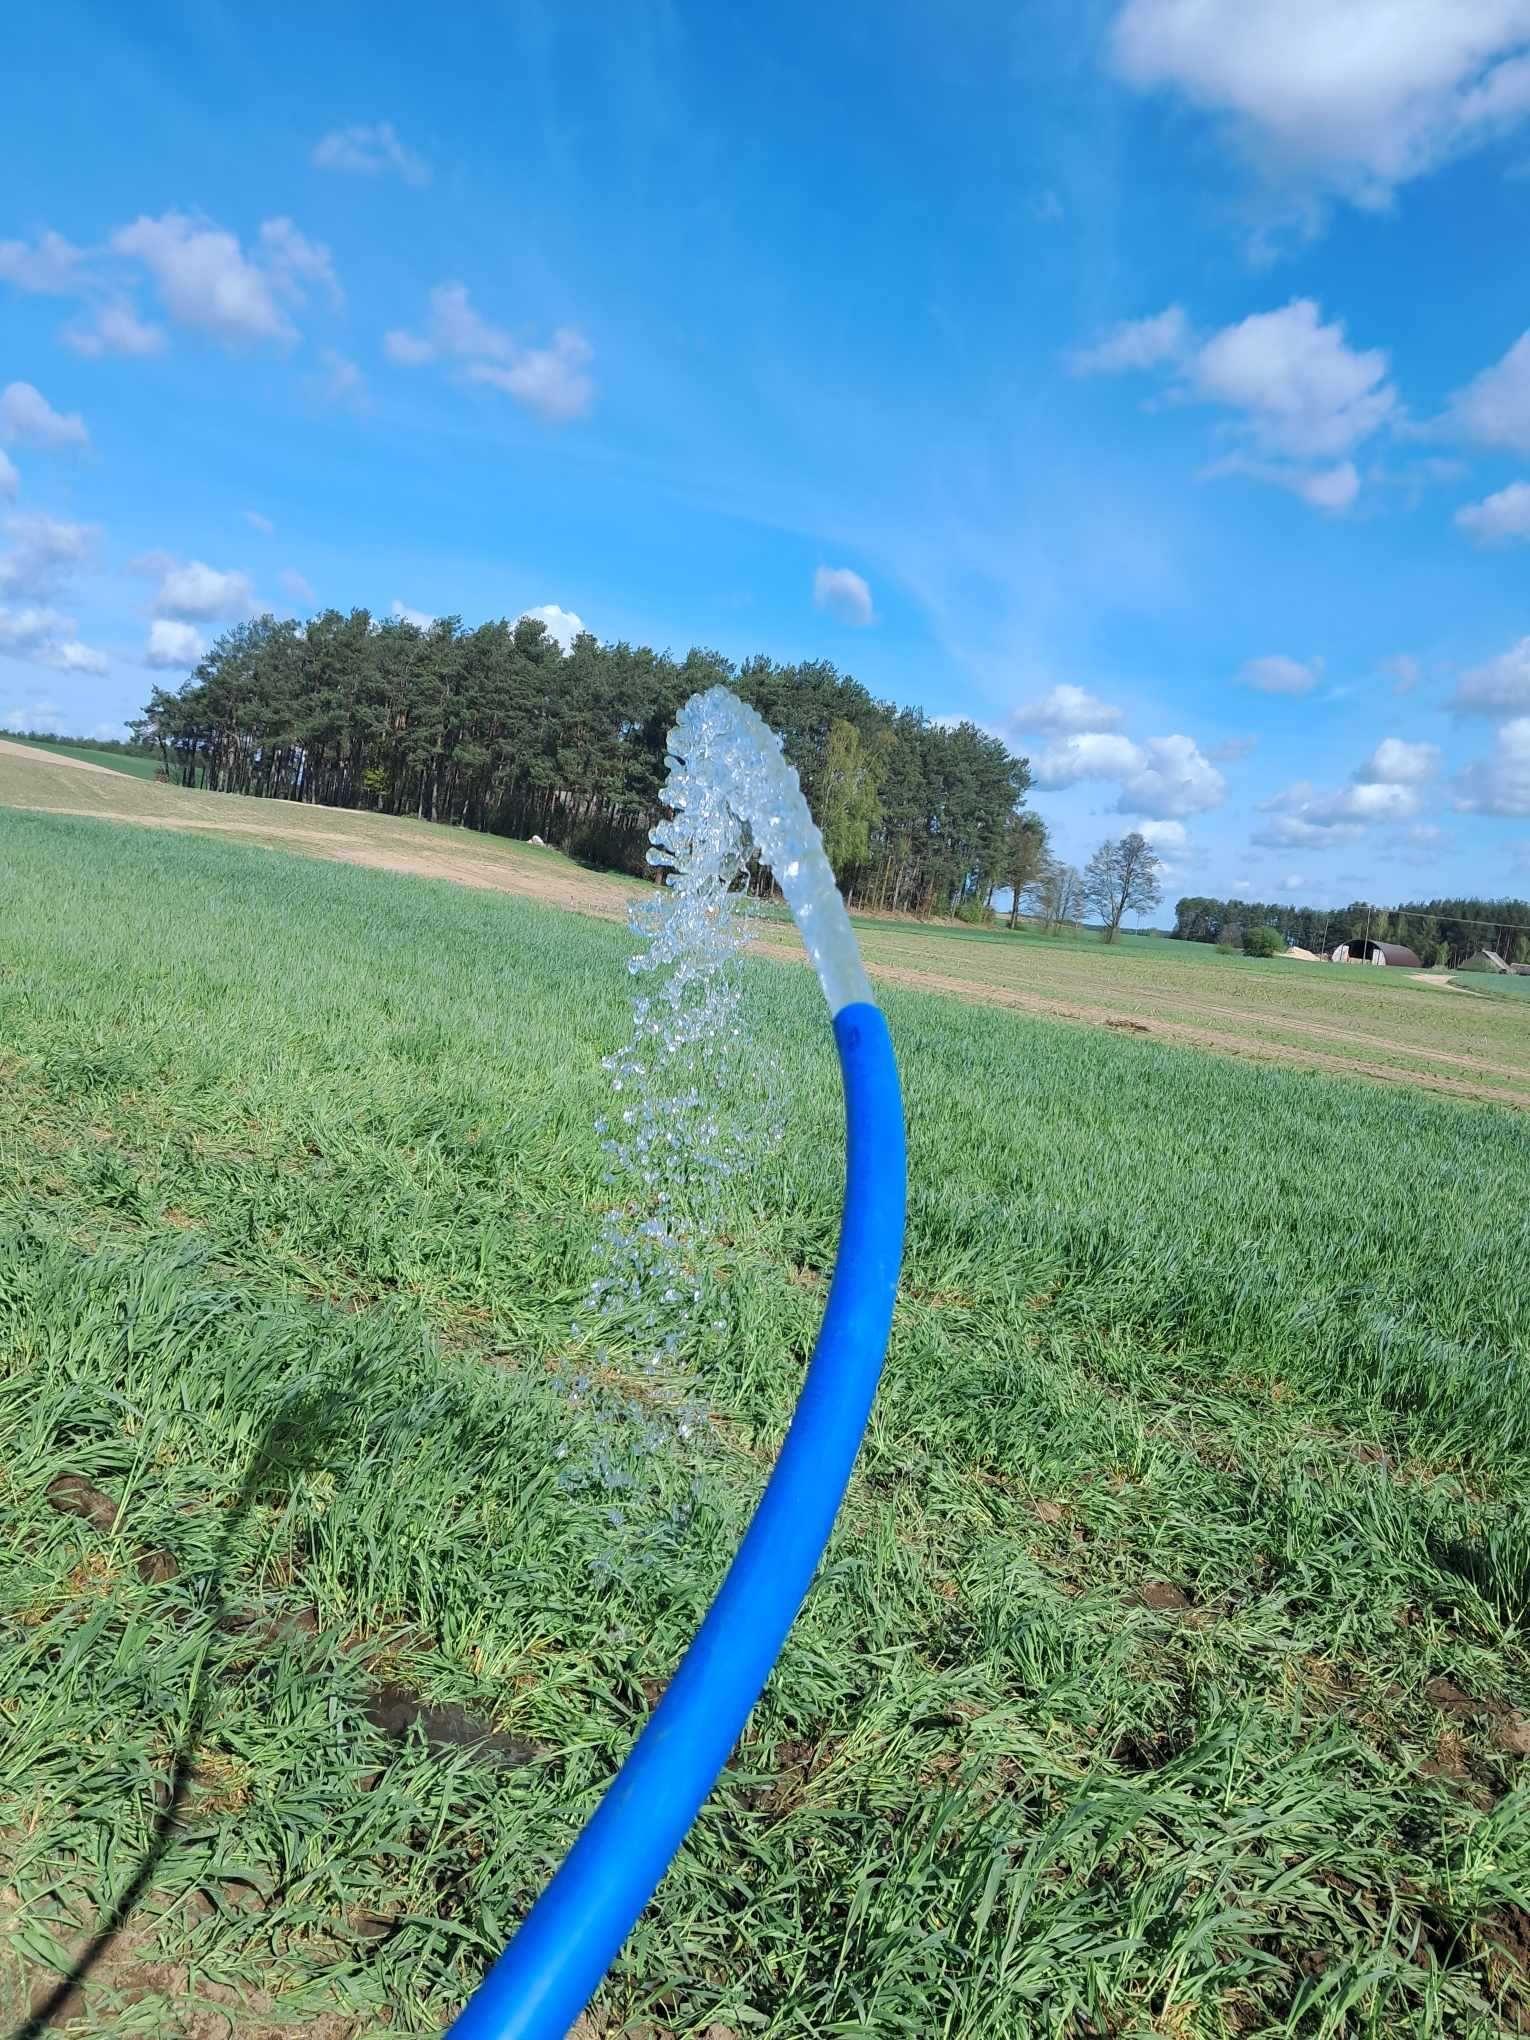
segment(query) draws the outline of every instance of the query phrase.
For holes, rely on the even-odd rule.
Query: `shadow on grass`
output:
[[[300,1475],[322,1467],[342,1432],[344,1420],[358,1405],[364,1384],[355,1378],[341,1385],[329,1380],[311,1382],[289,1394],[254,1451],[234,1504],[226,1519],[211,1567],[192,1587],[201,1589],[200,1646],[184,1727],[176,1745],[168,1785],[147,1847],[133,1874],[77,1958],[5,2040],[35,2040],[58,2021],[78,2019],[87,2011],[81,1993],[84,1982],[110,1953],[154,1880],[174,1841],[181,1814],[196,1773],[196,1758],[206,1729],[215,1680],[209,1666],[216,1637],[230,1626],[231,1603],[229,1570],[245,1521],[258,1498],[274,1489],[287,1490]]]

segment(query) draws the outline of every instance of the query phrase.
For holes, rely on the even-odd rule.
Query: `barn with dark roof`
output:
[[[1407,968],[1418,970],[1422,969],[1421,959],[1414,951],[1400,944],[1376,941],[1368,938],[1359,938],[1340,945],[1331,952],[1330,960],[1336,962],[1351,962]]]

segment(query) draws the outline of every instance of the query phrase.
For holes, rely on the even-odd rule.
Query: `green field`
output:
[[[161,769],[158,757],[149,754],[101,749],[81,742],[59,741],[7,732],[0,732],[6,741],[23,745],[29,748],[152,781]]]
[[[1461,973],[1452,978],[1452,983],[1470,991],[1502,998],[1530,1000],[1530,977],[1480,973]]]
[[[523,1913],[642,1723],[726,1564],[785,1427],[834,1253],[840,1164],[837,1085],[818,991],[806,971],[750,966],[750,1022],[786,1077],[787,1142],[736,1202],[707,1269],[723,1325],[693,1356],[712,1414],[706,1446],[618,1498],[590,1480],[597,1419],[559,1387],[569,1363],[620,1395],[627,1363],[572,1338],[601,1214],[601,1061],[626,1027],[626,931],[525,900],[165,830],[0,810],[0,1522],[11,1557],[0,1578],[0,2017],[38,2007],[98,1925],[112,1929],[63,2016],[93,2034],[200,2032],[221,2005],[239,2036],[437,2033]],[[908,1092],[912,1195],[908,1261],[884,1390],[827,1565],[733,1763],[600,1999],[610,2030],[745,2036],[1491,2035],[1530,2017],[1530,1552],[1526,1270],[1530,1257],[1530,1122],[1521,1114],[890,987],[884,992]],[[1411,997],[1511,1025],[1518,1013],[1419,989]]]

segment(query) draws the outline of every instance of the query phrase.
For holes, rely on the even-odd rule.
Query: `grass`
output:
[[[74,759],[152,782],[161,768],[158,758],[148,754],[100,749],[77,740],[54,740],[8,732],[0,732],[6,741],[22,745],[40,752]]]
[[[1530,1000],[1530,977],[1482,973],[1457,974],[1451,981],[1464,989],[1504,999]]]
[[[722,1573],[786,1424],[834,1252],[839,1182],[836,1083],[817,991],[805,972],[751,967],[750,1020],[787,1076],[788,1140],[738,1204],[708,1267],[726,1329],[698,1355],[714,1417],[709,1448],[624,1503],[565,1476],[593,1454],[592,1418],[561,1391],[598,1229],[600,1058],[624,1032],[626,933],[513,897],[283,856],[231,841],[0,810],[0,1521],[13,1557],[0,1580],[0,1825],[8,1861],[0,1996],[33,2003],[100,1921],[121,1926],[82,1986],[90,2032],[170,2031],[193,2003],[225,2007],[242,2035],[287,2017],[314,2035],[437,2032],[529,1904],[632,1739]],[[1523,1363],[1530,1127],[1521,1115],[1073,1027],[894,987],[885,994],[908,1090],[913,1189],[908,1260],[888,1374],[830,1559],[725,1779],[602,1994],[603,2017],[736,2036],[1492,2035],[1530,2012],[1526,1514],[1530,1392]],[[482,1759],[450,1727],[468,1717],[507,1738]],[[412,1701],[433,1708],[403,1742],[388,1725]]]
[[[875,982],[931,987],[949,996],[1202,1050],[1530,1109],[1530,1013],[1506,1000],[1491,1002],[1416,983],[1412,973],[1224,956],[1209,946],[1129,934],[1108,948],[1094,936],[1064,937],[857,917],[862,946]],[[620,920],[641,883],[587,871],[555,851],[497,837],[353,811],[226,796],[71,770],[38,754],[36,759],[0,755],[0,805],[85,813],[165,829],[218,836],[309,857],[450,879],[461,885],[509,893]],[[799,960],[802,951],[783,912],[766,915],[762,935],[770,953]]]

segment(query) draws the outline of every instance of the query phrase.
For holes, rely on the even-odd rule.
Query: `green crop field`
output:
[[[1530,1000],[1530,977],[1479,973],[1455,975],[1452,982],[1464,989],[1494,997],[1511,999]]]
[[[601,1399],[624,1392],[629,1356],[573,1334],[601,1215],[601,1061],[626,1028],[626,930],[520,897],[292,855],[231,837],[0,808],[0,1826],[0,2019],[74,2019],[81,2033],[438,2033],[523,1914],[637,1732],[723,1571],[784,1430],[820,1309],[838,1226],[839,1102],[824,1012],[807,971],[749,966],[750,1026],[783,1073],[787,1139],[735,1200],[706,1268],[719,1322],[693,1355],[711,1413],[704,1441],[616,1497],[593,1476]],[[603,1991],[592,2032],[806,2036],[1492,2036],[1530,2020],[1530,1340],[1530,1123],[1521,1112],[974,1003],[885,980],[912,1142],[909,1254],[885,1385],[825,1569],[722,1783]],[[1474,1026],[1524,1029],[1517,1009],[1330,971],[1323,996],[1371,1033],[1452,1007]],[[1163,962],[1150,943],[1144,1011],[1184,982],[1267,985],[1272,1014],[1314,967]]]

